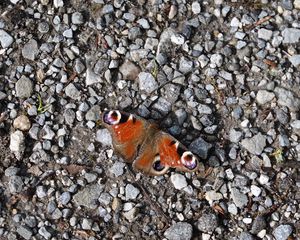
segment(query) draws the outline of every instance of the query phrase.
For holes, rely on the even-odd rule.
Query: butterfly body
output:
[[[181,171],[191,172],[196,171],[199,167],[199,159],[193,154],[177,140],[170,135],[162,131],[154,124],[142,118],[132,114],[115,110],[103,112],[101,119],[103,124],[109,131],[111,133],[114,150],[127,162],[133,164],[134,169],[141,171],[149,175],[163,175],[171,167]]]

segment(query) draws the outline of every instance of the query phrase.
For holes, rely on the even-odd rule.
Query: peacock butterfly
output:
[[[193,172],[199,169],[200,162],[198,158],[176,139],[170,135],[162,131],[154,124],[142,118],[135,115],[117,110],[111,110],[102,113],[101,119],[103,126],[107,128],[111,134],[114,150],[127,162],[133,164],[133,168],[146,174],[151,175],[163,175],[171,167],[180,171]]]

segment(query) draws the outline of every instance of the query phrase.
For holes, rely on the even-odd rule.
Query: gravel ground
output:
[[[113,0],[1,0],[0,5],[0,234],[0,239],[193,239],[277,239],[300,239],[300,140],[300,0],[227,1],[149,0]],[[180,140],[202,159],[206,167],[206,173],[184,173],[172,171],[161,177],[148,177],[136,172],[132,174],[127,165],[114,154],[108,132],[99,125],[99,112],[105,109],[124,109],[160,123],[161,128]]]

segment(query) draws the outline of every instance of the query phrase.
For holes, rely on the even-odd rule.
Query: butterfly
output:
[[[148,175],[157,175],[157,176],[165,174],[169,168],[174,168],[180,171],[189,172],[193,172],[199,169],[200,162],[199,159],[182,144],[169,134],[159,130],[156,124],[151,123],[141,117],[132,114],[117,110],[112,110],[102,112],[101,121],[103,126],[108,129],[111,134],[114,150],[127,162],[132,164],[134,169],[142,172]]]

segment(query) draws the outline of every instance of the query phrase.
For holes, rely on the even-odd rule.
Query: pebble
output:
[[[20,98],[27,98],[31,97],[31,96],[33,92],[33,85],[32,81],[28,78],[24,76],[22,76],[16,83],[15,88],[16,92],[16,96]]]
[[[116,178],[117,177],[122,176],[124,173],[124,167],[126,166],[125,163],[121,162],[115,162],[111,168],[110,167],[110,172],[114,174]]]
[[[183,175],[176,173],[170,176],[172,177],[170,179],[172,183],[176,189],[181,190],[186,187],[188,186],[186,179]]]
[[[192,6],[192,10],[193,14],[199,14],[201,11],[201,6],[199,2],[197,1],[195,1],[193,2],[191,8]]]
[[[125,188],[125,196],[126,200],[135,200],[140,193],[140,190],[132,185],[133,184],[127,184]]]
[[[293,93],[293,92],[290,91],[280,87],[276,87],[274,90],[275,93],[277,98],[278,98],[278,104],[284,106],[288,107],[291,111],[298,111],[300,107],[300,99],[296,97]]]
[[[27,59],[33,61],[34,61],[37,56],[38,52],[39,52],[38,45],[37,41],[33,39],[30,39],[24,46],[22,49],[22,56]]]
[[[25,137],[23,133],[20,131],[18,130],[12,133],[11,132],[10,139],[10,148],[11,152],[13,152],[18,160],[20,160],[22,157],[25,150]]]
[[[270,30],[263,28],[262,28],[258,30],[258,38],[263,39],[267,41],[268,41],[272,38],[273,32]]]
[[[119,70],[125,80],[128,80],[135,81],[139,75],[139,74],[141,71],[141,70],[137,65],[132,62],[127,60],[119,67]]]
[[[22,131],[28,131],[30,129],[31,125],[31,123],[29,119],[26,115],[22,115],[18,116],[14,121],[13,124],[14,128]]]
[[[191,71],[192,70],[194,66],[193,61],[189,61],[187,58],[183,57],[180,58],[179,67],[179,71],[183,73],[187,73]]]
[[[178,33],[174,33],[171,37],[171,41],[175,44],[177,45],[181,45],[184,44],[185,40],[183,36],[182,35]]]
[[[300,0],[294,0],[294,6],[296,9],[300,9]]]
[[[248,232],[242,232],[239,236],[239,240],[254,240],[254,237]]]
[[[282,32],[283,39],[283,43],[286,44],[291,44],[299,42],[300,36],[300,29],[294,28],[285,28]]]
[[[185,240],[189,240],[192,238],[193,230],[192,225],[188,223],[184,222],[178,222],[173,224],[164,232],[164,236],[169,240],[180,240],[184,239]]]
[[[50,234],[50,229],[46,227],[41,227],[40,229],[39,227],[38,233],[46,239],[50,239],[52,236],[51,232]]]
[[[263,151],[266,146],[266,136],[265,136],[260,133],[259,133],[251,138],[247,138],[242,140],[241,143],[242,147],[243,147],[248,151],[253,154],[258,155],[260,155]]]
[[[258,197],[261,193],[262,192],[261,188],[260,188],[255,185],[251,185],[250,190],[251,188],[251,193],[256,197]]]
[[[25,225],[26,226],[21,226],[17,227],[17,233],[23,238],[27,240],[31,239],[31,238],[33,234],[32,230],[27,226]]]
[[[64,5],[64,1],[62,0],[53,0],[53,4],[55,8],[63,7]]]
[[[22,178],[19,176],[11,176],[9,179],[8,187],[10,192],[10,193],[14,194],[17,193],[21,193],[19,192],[23,191],[24,184]]]
[[[257,91],[256,100],[259,105],[263,105],[273,100],[275,96],[276,95],[272,92],[270,92],[266,90],[260,90],[258,92]]]
[[[210,214],[202,214],[202,215],[198,220],[197,224],[197,228],[201,231],[206,233],[209,232],[213,232],[218,226],[218,219],[216,215],[212,213],[208,213]]]
[[[233,128],[231,130],[230,128],[229,137],[230,142],[236,143],[240,142],[240,141],[242,138],[243,134],[242,132],[237,130]]]
[[[97,203],[98,199],[104,188],[104,185],[94,184],[93,185],[89,185],[85,187],[81,190],[76,193],[73,197],[74,202],[78,205],[80,206],[84,206],[90,209],[95,209],[98,205]]]
[[[63,192],[59,197],[58,201],[63,205],[66,205],[70,202],[71,198],[71,194],[68,192]]]
[[[156,88],[157,90],[158,84],[155,79],[151,73],[144,72],[140,72],[142,73],[139,73],[138,78],[139,88],[141,91],[145,91],[148,94],[152,93]]]
[[[71,83],[65,88],[65,92],[67,96],[74,100],[79,100],[81,95],[80,91],[79,91],[73,83]]]
[[[254,220],[252,225],[251,227],[251,231],[249,231],[253,234],[257,234],[263,230],[265,227],[266,229],[267,224],[265,218],[262,216],[257,216]]]
[[[200,137],[199,137],[192,142],[189,147],[190,150],[201,158],[203,159],[207,159],[208,153],[211,148],[212,148],[212,144],[211,144],[207,142],[203,139]]]
[[[2,48],[7,48],[14,42],[14,38],[5,31],[1,29],[0,30],[0,41]]]
[[[72,23],[76,25],[80,25],[84,23],[84,19],[82,14],[79,12],[74,12],[71,17],[71,19]]]
[[[99,142],[104,146],[112,146],[112,139],[110,134],[108,130],[106,129],[101,129],[97,130],[96,134],[96,138],[95,140]]]
[[[294,67],[298,67],[300,64],[300,54],[297,54],[289,57],[289,61],[291,62]]]
[[[277,226],[273,232],[273,236],[274,236],[276,240],[284,240],[288,239],[288,237],[292,234],[293,230],[291,226],[289,225],[279,225],[278,228]]]
[[[248,201],[248,199],[246,195],[242,193],[236,188],[232,188],[231,191],[231,196],[234,202],[237,207],[242,208],[247,205]]]

